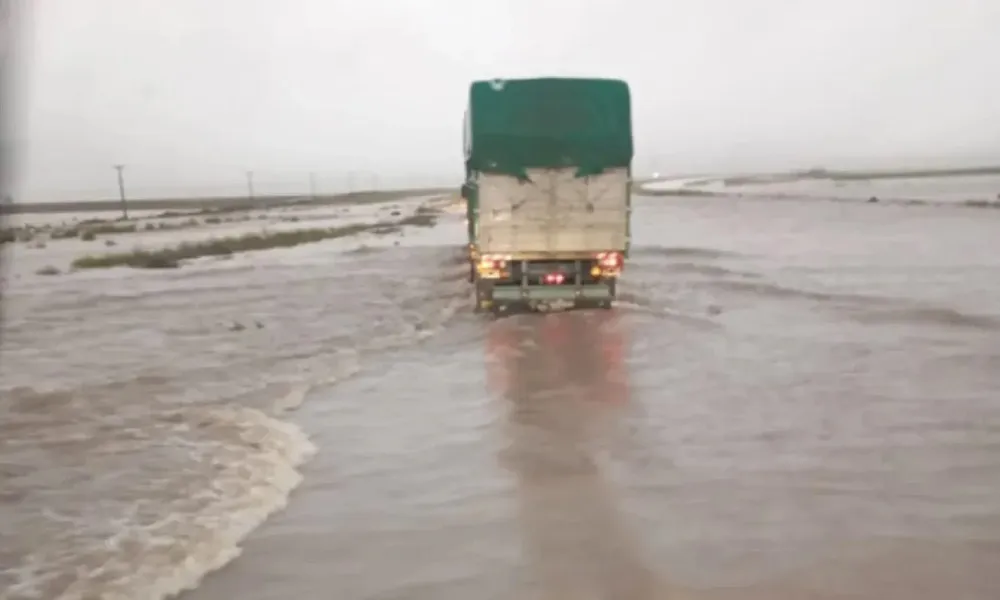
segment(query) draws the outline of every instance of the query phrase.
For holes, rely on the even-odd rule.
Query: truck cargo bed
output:
[[[629,171],[625,168],[609,169],[598,175],[577,177],[577,167],[557,169],[531,169],[527,171],[529,181],[522,181],[513,176],[494,174],[481,174],[478,180],[478,218],[477,245],[479,253],[518,256],[569,256],[603,250],[627,250],[629,234]]]

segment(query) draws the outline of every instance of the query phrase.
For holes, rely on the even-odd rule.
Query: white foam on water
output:
[[[351,354],[351,359],[343,362],[331,373],[321,376],[313,384],[300,383],[292,385],[288,393],[273,403],[272,410],[276,413],[292,412],[302,406],[311,391],[317,387],[333,385],[348,379],[360,373],[362,369],[356,352]]]
[[[996,175],[916,177],[903,177],[842,180],[797,176],[793,174],[741,177],[739,182],[723,177],[682,178],[643,183],[640,187],[650,192],[675,192],[682,196],[685,192],[703,192],[717,195],[772,199],[805,199],[850,202],[868,202],[872,197],[889,204],[916,204],[994,208],[1000,205],[1000,179]]]
[[[10,583],[0,595],[1,599],[85,600],[95,598],[111,600],[164,599],[197,585],[203,576],[239,556],[241,541],[271,514],[285,507],[291,492],[303,479],[297,468],[314,455],[316,448],[299,428],[251,408],[231,406],[185,408],[136,419],[122,418],[118,435],[96,437],[103,423],[80,423],[76,431],[58,427],[48,438],[37,440],[39,447],[51,453],[68,444],[83,455],[83,467],[93,462],[107,463],[96,475],[80,472],[61,489],[35,495],[36,508],[18,516],[17,529],[28,538],[10,540],[15,548],[28,550],[17,563],[0,570],[0,581]],[[129,468],[123,459],[134,459],[142,466]],[[84,482],[89,475],[99,481]],[[142,460],[147,455],[161,460]]]
[[[293,387],[289,393],[275,402],[274,407],[275,412],[286,412],[294,410],[300,407],[304,402],[307,397],[311,387],[307,385],[302,384]]]
[[[257,252],[251,269],[230,261],[220,266],[192,265],[170,272],[94,273],[92,277],[56,277],[39,286],[20,282],[10,313],[18,325],[5,340],[0,407],[0,600],[162,599],[197,586],[204,575],[239,556],[241,542],[271,514],[283,508],[302,477],[298,470],[317,450],[302,430],[280,418],[305,403],[311,390],[347,379],[360,372],[366,355],[428,339],[471,307],[464,263],[456,259],[428,276],[426,267],[449,256],[436,249],[418,248],[383,259],[378,255],[349,257],[330,251],[318,263],[267,260],[278,252]],[[364,318],[337,306],[356,306],[359,292],[369,299]],[[332,260],[351,272],[330,271]],[[352,285],[362,273],[367,288]],[[416,228],[427,234],[437,228]]]
[[[654,191],[675,191],[687,189],[694,187],[700,187],[700,183],[706,181],[706,177],[686,177],[684,178],[673,178],[654,181],[643,184],[643,188]]]

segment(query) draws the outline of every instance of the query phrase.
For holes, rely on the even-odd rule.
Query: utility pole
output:
[[[124,164],[113,165],[117,172],[117,178],[121,207],[124,221],[128,219],[128,210],[123,176]]]
[[[313,172],[309,172],[309,192],[311,200],[315,201],[316,197],[316,174]]]
[[[253,181],[254,173],[252,170],[246,172],[247,185],[248,193],[248,199],[253,201],[255,197],[254,190],[254,186]]]

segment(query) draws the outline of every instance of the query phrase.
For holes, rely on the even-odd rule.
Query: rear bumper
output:
[[[492,287],[492,296],[494,301],[499,303],[563,300],[612,300],[614,296],[613,288],[606,283],[598,283],[575,286],[547,285],[507,286],[501,285]]]

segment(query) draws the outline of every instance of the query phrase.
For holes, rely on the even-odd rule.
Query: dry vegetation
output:
[[[228,217],[210,216],[201,219],[193,217],[175,221],[151,221],[141,222],[149,218],[138,218],[131,221],[113,220],[88,220],[71,224],[22,225],[14,227],[0,228],[0,244],[19,242],[32,242],[44,246],[44,240],[55,240],[78,239],[85,241],[93,241],[102,236],[127,234],[141,232],[183,230],[224,223],[246,221],[251,219],[250,215]],[[184,216],[184,213],[164,213],[153,218],[174,218]]]
[[[353,235],[365,232],[380,234],[395,233],[408,226],[429,227],[436,224],[438,211],[422,206],[413,215],[394,221],[383,221],[366,224],[355,224],[329,228],[317,228],[275,232],[252,233],[197,242],[191,242],[156,250],[139,249],[129,252],[84,256],[73,261],[72,268],[81,269],[107,268],[122,266],[150,269],[166,269],[179,267],[183,261],[204,257],[227,256],[237,253],[290,247]]]
[[[47,265],[35,271],[37,275],[49,276],[56,275],[60,274],[60,270],[56,267],[51,265]]]

